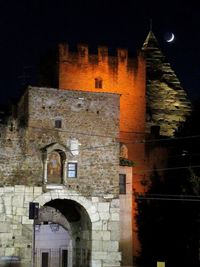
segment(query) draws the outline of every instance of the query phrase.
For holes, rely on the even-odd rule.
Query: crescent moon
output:
[[[175,37],[173,33],[171,33],[171,38],[165,41],[169,42],[172,42],[173,41]]]

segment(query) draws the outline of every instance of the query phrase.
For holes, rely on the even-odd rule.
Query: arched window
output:
[[[62,182],[62,161],[61,156],[57,151],[53,151],[48,155],[47,172],[48,183],[53,183],[58,184]]]
[[[67,158],[69,158],[69,156],[73,156],[69,149],[66,147],[57,143],[54,143],[49,145],[42,149],[43,159],[43,183],[46,184],[66,184],[67,172],[66,174],[67,166]]]

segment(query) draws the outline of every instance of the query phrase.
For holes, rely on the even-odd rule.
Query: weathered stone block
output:
[[[92,197],[92,202],[94,203],[98,203],[99,201],[99,197]]]
[[[92,230],[102,230],[102,221],[96,221],[98,222],[94,222],[92,225]]]
[[[103,229],[104,231],[108,230],[108,221],[103,221]]]
[[[14,195],[12,201],[12,206],[17,207],[21,207],[22,208],[23,207],[23,203],[24,199],[21,195]]]
[[[121,265],[119,261],[113,261],[115,260],[111,261],[104,261],[103,263],[103,267],[119,267]]]
[[[12,203],[12,197],[9,193],[9,195],[5,195],[3,196],[3,200],[5,205],[10,205],[11,207]]]
[[[15,248],[5,248],[5,256],[11,256],[15,255]]]
[[[9,186],[5,186],[4,188],[4,192],[7,193],[13,193],[15,189],[14,187]]]
[[[8,223],[0,223],[0,233],[6,233],[10,231],[10,224]]]
[[[91,222],[96,222],[100,220],[99,214],[97,213],[93,214],[91,216]]]
[[[111,231],[110,239],[113,241],[119,241],[120,239],[120,231]]]
[[[102,251],[103,246],[102,243],[104,241],[100,240],[93,240],[92,243],[92,250],[95,251]]]
[[[26,216],[22,216],[22,224],[32,224],[33,222],[33,220],[31,220]]]
[[[113,199],[111,202],[111,208],[119,208],[119,199]]]
[[[91,262],[91,266],[96,267],[102,267],[102,261],[100,260],[92,260]]]
[[[14,189],[15,191],[15,193],[24,193],[25,189],[25,186],[23,185],[15,185]]]
[[[99,213],[101,220],[109,220],[110,218],[110,213],[108,212],[99,212]]]
[[[110,204],[111,203],[107,202],[105,203],[98,203],[98,211],[101,212],[109,212]]]
[[[5,212],[5,208],[4,204],[0,204],[0,213],[4,213]]]
[[[0,187],[0,195],[3,195],[5,191],[4,187]]]
[[[102,238],[102,231],[92,231],[92,240],[101,240]]]
[[[114,251],[112,252],[117,252],[119,248],[119,243],[116,241],[103,241],[103,251],[107,251],[109,252]]]
[[[27,196],[27,194],[32,195],[33,195],[34,189],[34,187],[32,186],[26,186],[25,189],[25,196]]]
[[[114,221],[110,222],[108,222],[108,230],[115,231],[119,231],[119,223]]]
[[[92,251],[92,259],[95,260],[104,260],[108,258],[108,252],[102,252],[104,251],[101,252],[97,251],[99,252],[95,251]]]
[[[4,222],[5,221],[6,215],[5,214],[0,212],[0,222]]]
[[[22,216],[18,215],[14,215],[13,217],[13,221],[16,223],[17,223],[21,224],[22,222]]]
[[[10,205],[5,205],[5,211],[6,217],[8,215],[12,215],[12,206]]]
[[[93,205],[88,208],[88,212],[92,214],[97,212],[97,208]]]
[[[102,239],[105,240],[110,240],[110,231],[102,231]]]
[[[120,219],[119,213],[111,213],[111,219],[110,217],[111,221],[119,221]]]
[[[21,209],[20,207],[16,209],[16,215],[22,215],[20,216],[25,215],[26,215],[26,209],[22,208]]]

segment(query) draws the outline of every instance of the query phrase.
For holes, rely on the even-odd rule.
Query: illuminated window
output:
[[[102,88],[103,86],[103,80],[100,78],[95,78],[95,88]]]
[[[126,194],[126,175],[124,174],[119,174],[119,193],[122,194]]]
[[[55,128],[62,128],[62,120],[61,119],[57,119],[56,121],[55,119]]]
[[[77,163],[71,162],[69,162],[67,168],[67,174],[68,178],[77,178]]]

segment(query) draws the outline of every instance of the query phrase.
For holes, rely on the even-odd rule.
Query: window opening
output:
[[[77,178],[77,163],[71,162],[68,163],[67,174],[68,178]]]
[[[55,121],[55,128],[62,128],[62,120],[60,119],[56,120]]]
[[[100,78],[95,78],[95,88],[102,88],[103,86],[103,80]]]
[[[119,174],[119,193],[122,194],[126,194],[126,175],[124,174]]]

